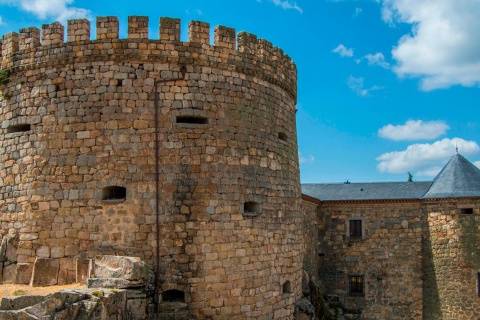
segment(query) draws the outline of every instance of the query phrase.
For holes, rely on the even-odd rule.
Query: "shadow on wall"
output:
[[[443,317],[442,313],[438,287],[433,256],[432,244],[430,228],[426,228],[426,233],[422,240],[422,245],[423,257],[422,261],[423,277],[422,297],[423,303],[423,320],[429,320],[442,319]]]

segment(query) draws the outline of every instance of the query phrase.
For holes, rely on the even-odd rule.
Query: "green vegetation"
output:
[[[0,70],[0,85],[6,85],[4,84],[8,83],[10,74],[11,73],[10,69],[6,69],[4,70]]]
[[[26,294],[28,292],[25,290],[17,289],[19,290],[15,290],[13,293],[14,296],[22,296]]]
[[[104,293],[103,292],[99,290],[94,290],[96,291],[92,291],[91,294],[96,297],[100,297],[99,298],[104,296]]]

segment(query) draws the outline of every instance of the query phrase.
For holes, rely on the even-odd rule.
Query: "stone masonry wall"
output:
[[[160,40],[148,40],[148,17],[128,17],[128,39],[118,39],[118,18],[100,16],[97,20],[97,40],[90,40],[90,24],[84,19],[68,21],[66,44],[63,26],[58,23],[25,29],[2,36],[1,67],[11,71],[8,82],[0,88],[0,212],[2,216],[0,235],[18,236],[16,279],[29,279],[35,261],[40,258],[52,261],[58,272],[57,283],[68,283],[77,280],[76,267],[96,254],[115,254],[141,257],[153,270],[157,262],[154,86],[159,90],[159,214],[159,265],[162,298],[171,290],[183,291],[189,310],[197,317],[244,319],[288,319],[293,314],[294,302],[300,297],[303,245],[301,204],[295,120],[296,88],[296,67],[288,56],[265,40],[244,32],[236,36],[234,28],[216,27],[213,47],[209,42],[209,23],[193,21],[189,25],[189,42],[180,42],[180,20],[160,18]],[[159,79],[182,78],[182,66],[186,68],[185,79],[158,83]]]
[[[466,319],[477,319],[480,314],[480,302],[478,276],[480,272],[480,199],[429,200],[425,205],[428,216],[428,232],[425,237],[424,246],[425,250],[424,261],[425,278],[424,287],[424,319],[428,320],[439,319],[447,320]],[[471,208],[474,212],[467,214],[461,214],[461,208]]]
[[[324,227],[320,232],[319,246],[320,260],[318,271],[319,280],[323,288],[326,300],[340,312],[361,315],[361,319],[422,319],[422,225],[426,224],[422,216],[419,201],[407,202],[351,202],[323,202],[319,207],[319,217]],[[364,295],[357,296],[349,294],[349,276],[364,276]],[[349,238],[347,225],[350,217],[362,221],[364,231],[362,238]]]

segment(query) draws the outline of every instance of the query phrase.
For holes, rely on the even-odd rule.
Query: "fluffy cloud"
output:
[[[401,23],[407,23],[412,25],[412,32],[403,36],[399,41],[397,46],[392,51],[392,56],[398,62],[394,69],[398,76],[420,77],[421,81],[421,89],[427,91],[442,88],[447,88],[454,85],[472,86],[480,84],[480,32],[480,1],[436,0],[379,0],[382,4],[382,15],[384,20],[390,24]]]
[[[275,5],[282,8],[283,9],[292,9],[296,10],[301,13],[303,13],[303,10],[298,6],[296,2],[293,2],[289,0],[271,0]]]
[[[333,53],[337,53],[342,57],[351,57],[355,54],[354,53],[353,49],[345,47],[343,44],[339,44],[336,48],[332,50]]]
[[[32,14],[41,19],[53,18],[54,19],[63,22],[69,19],[87,17],[91,14],[89,10],[70,6],[75,0],[0,0],[0,4],[4,4],[18,7],[24,11]]]
[[[309,164],[313,163],[315,159],[312,155],[307,156],[303,156],[300,151],[298,154],[299,156],[299,163],[302,164]]]
[[[369,96],[372,91],[377,91],[383,89],[383,87],[377,86],[373,86],[369,88],[364,88],[364,78],[362,77],[357,78],[350,75],[348,79],[347,80],[347,84],[351,90],[355,92],[356,94],[360,96],[365,97]]]
[[[366,59],[369,65],[375,65],[380,66],[387,69],[390,67],[389,63],[385,61],[384,55],[380,52],[378,52],[374,54],[368,54],[363,58]]]
[[[446,133],[450,126],[441,121],[432,121],[424,122],[421,120],[408,120],[405,124],[401,125],[395,125],[389,124],[383,127],[378,130],[378,134],[380,137],[397,141],[404,140],[434,139]]]
[[[378,171],[392,173],[403,173],[416,171],[416,175],[435,176],[453,154],[458,146],[460,153],[464,155],[471,155],[480,151],[480,148],[476,142],[472,141],[467,141],[460,138],[449,139],[445,138],[432,144],[415,144],[408,146],[406,150],[402,151],[396,151],[383,154],[375,159],[380,163],[377,165]]]

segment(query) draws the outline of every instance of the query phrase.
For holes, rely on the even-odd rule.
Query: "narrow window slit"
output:
[[[31,125],[29,124],[18,124],[16,125],[10,125],[7,129],[7,133],[12,133],[27,132],[31,130]]]
[[[291,286],[291,282],[287,280],[282,286],[282,294],[290,294],[292,291]]]
[[[460,214],[473,214],[473,208],[460,208],[459,210]]]
[[[176,121],[176,123],[183,124],[208,124],[208,120],[206,117],[196,116],[177,116]]]

